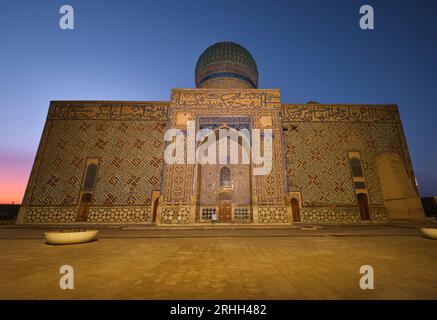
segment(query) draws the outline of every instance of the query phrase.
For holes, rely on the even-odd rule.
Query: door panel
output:
[[[80,222],[86,222],[88,217],[88,215],[92,200],[92,194],[88,193],[84,193],[81,198],[81,202],[79,208],[79,212],[77,217],[77,221]]]
[[[370,220],[370,215],[368,202],[367,197],[367,195],[363,193],[358,193],[357,196],[360,213],[361,219],[364,220]]]
[[[301,222],[300,211],[299,203],[297,199],[293,198],[291,200],[292,215],[293,217],[293,222]]]
[[[227,223],[231,222],[232,218],[232,206],[230,201],[223,201],[220,203],[219,210],[219,222],[223,223]]]

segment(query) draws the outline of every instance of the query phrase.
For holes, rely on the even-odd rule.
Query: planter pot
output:
[[[426,237],[432,239],[437,240],[437,228],[421,228],[422,234]]]
[[[61,231],[45,232],[45,237],[48,243],[57,245],[70,244],[86,243],[94,240],[99,230],[67,230],[65,231]]]

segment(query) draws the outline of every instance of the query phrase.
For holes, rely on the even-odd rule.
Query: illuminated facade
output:
[[[365,221],[384,223],[394,219],[417,219],[423,217],[410,158],[399,115],[397,105],[348,105],[312,103],[302,104],[282,103],[279,89],[258,89],[258,73],[255,61],[246,49],[231,42],[220,42],[206,49],[199,58],[196,68],[195,89],[172,89],[170,101],[154,102],[108,101],[52,101],[43,133],[18,219],[18,223],[148,223],[185,225],[190,224],[209,224],[213,215],[217,215],[218,223],[276,224],[309,223],[357,223]],[[166,164],[164,160],[165,131],[172,128],[187,132],[187,121],[195,121],[196,130],[208,128],[214,131],[223,128],[239,130],[272,129],[272,169],[268,175],[253,175],[253,164]]]

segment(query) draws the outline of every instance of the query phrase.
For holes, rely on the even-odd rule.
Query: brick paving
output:
[[[327,226],[313,230],[304,230],[300,228],[236,229],[167,230],[137,226],[131,226],[127,231],[116,227],[100,229],[99,240],[91,243],[67,246],[51,246],[44,243],[43,232],[48,227],[34,228],[1,227],[0,232],[0,299],[437,299],[437,240],[421,238],[418,227],[374,226]],[[59,286],[59,267],[65,264],[73,266],[75,273],[75,290],[61,290]],[[359,286],[359,268],[363,265],[372,265],[375,272],[375,290],[362,290]]]

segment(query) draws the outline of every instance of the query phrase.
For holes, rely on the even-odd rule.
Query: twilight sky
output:
[[[0,2],[0,203],[21,202],[42,131],[50,100],[169,100],[171,87],[194,87],[194,69],[197,58],[206,47],[218,41],[231,41],[241,44],[251,52],[257,62],[260,76],[259,88],[281,88],[283,103],[305,103],[311,100],[323,103],[396,103],[399,107],[422,197],[437,194],[437,169],[436,126],[437,104],[437,1],[430,0],[404,1],[397,0],[287,1],[212,0],[192,1],[117,1],[30,0]],[[375,12],[375,30],[365,32],[359,28],[359,7],[364,4],[373,5]],[[59,8],[64,4],[71,4],[75,10],[75,30],[66,31],[59,28]]]

